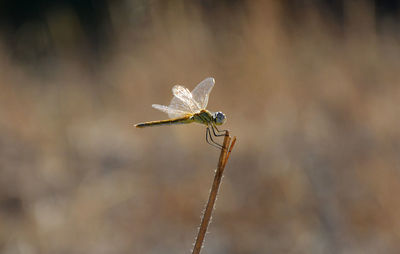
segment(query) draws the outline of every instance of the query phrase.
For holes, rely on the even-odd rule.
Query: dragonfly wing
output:
[[[200,109],[205,109],[208,103],[209,95],[211,91],[214,86],[215,82],[214,78],[210,77],[208,78],[207,78],[198,84],[191,93],[193,98],[197,103],[199,105]]]
[[[167,113],[170,118],[177,118],[182,117],[188,114],[188,112],[166,106],[163,105],[153,104],[152,107],[163,112]]]
[[[189,112],[190,113],[196,113],[200,111],[201,109],[199,104],[194,100],[190,91],[186,88],[182,86],[176,85],[172,88],[172,90],[174,97],[171,101],[171,103],[169,107],[180,110]]]

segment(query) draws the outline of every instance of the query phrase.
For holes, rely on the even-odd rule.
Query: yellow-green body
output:
[[[136,124],[135,127],[140,128],[156,126],[168,125],[179,124],[186,124],[194,122],[201,124],[207,125],[215,123],[214,117],[213,117],[212,113],[207,110],[202,110],[198,113],[192,114],[187,114],[186,116],[178,118],[164,120],[152,121]]]

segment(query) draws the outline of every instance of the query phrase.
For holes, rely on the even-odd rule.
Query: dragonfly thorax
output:
[[[222,112],[216,112],[212,114],[213,120],[216,125],[223,125],[221,124],[225,123],[226,119],[225,113],[224,115]]]

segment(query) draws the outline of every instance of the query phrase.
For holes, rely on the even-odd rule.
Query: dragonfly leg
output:
[[[214,135],[214,136],[218,137],[227,135],[226,134],[226,131],[228,130],[221,130],[221,131],[213,124],[210,125]]]
[[[210,129],[208,126],[206,129],[206,139],[207,143],[219,149],[222,149],[222,145],[219,144],[213,140]]]
[[[213,128],[213,124],[211,123],[210,122],[207,126],[206,131],[206,142],[211,145],[219,149],[222,149],[223,146],[215,141],[214,140],[211,133],[210,128],[212,129],[214,136],[218,137],[219,136],[224,136],[222,135],[218,135]],[[199,115],[202,121],[207,122],[207,118],[206,120],[203,116]]]

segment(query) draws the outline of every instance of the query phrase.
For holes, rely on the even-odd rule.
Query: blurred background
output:
[[[399,4],[395,1],[340,1],[308,0],[263,1],[105,0],[2,0],[0,4],[0,253],[14,254],[81,253],[190,253],[212,181],[219,153],[205,142],[205,128],[199,125],[136,129],[133,123],[168,118],[150,107],[154,103],[169,105],[172,85],[181,84],[191,89],[209,75],[217,80],[209,101],[209,110],[222,111],[229,117],[226,126],[239,139],[227,166],[211,224],[202,253],[254,254],[259,253],[400,253],[400,200],[397,196],[400,191],[400,55]]]

